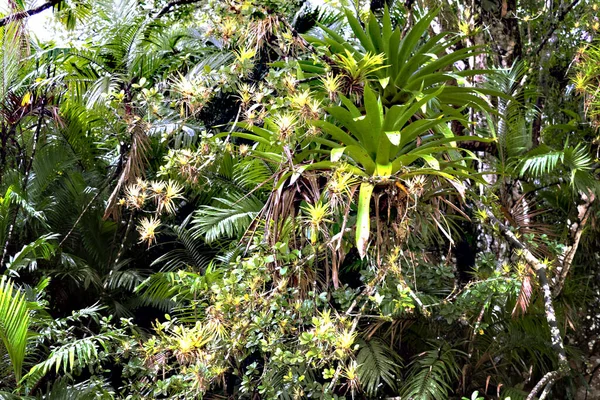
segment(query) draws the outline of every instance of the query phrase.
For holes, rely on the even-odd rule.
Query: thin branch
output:
[[[196,3],[202,1],[200,0],[173,0],[166,5],[156,14],[154,18],[157,19],[169,13],[174,11],[176,6],[180,5],[184,5]]]
[[[73,232],[81,220],[84,215],[90,207],[98,198],[107,186],[109,181],[107,181],[106,184],[99,188],[97,192],[93,197],[87,204],[81,212],[73,225],[70,229],[69,231],[61,241],[59,244],[60,248],[70,236]]]
[[[554,33],[558,27],[560,23],[564,20],[567,15],[579,2],[579,0],[574,0],[556,16],[550,26],[550,28],[538,46],[536,54],[540,54],[543,49]]]
[[[1,19],[0,20],[0,27],[3,27],[11,22],[21,20],[40,13],[45,10],[53,7],[59,4],[63,0],[51,0],[31,9],[15,13]]]
[[[125,245],[133,224],[135,209],[131,211],[130,215],[124,236],[121,243],[120,247],[115,260],[114,263],[115,267],[117,266],[123,253],[125,249]]]

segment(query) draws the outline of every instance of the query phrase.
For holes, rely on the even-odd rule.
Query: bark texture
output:
[[[489,43],[493,52],[494,62],[495,64],[504,68],[510,68],[516,59],[521,58],[522,54],[522,46],[521,37],[519,29],[519,21],[516,17],[517,0],[497,0],[493,1],[485,0],[476,0],[474,13],[479,14],[478,22],[482,31],[481,35],[489,34],[490,38],[483,38],[483,43]]]

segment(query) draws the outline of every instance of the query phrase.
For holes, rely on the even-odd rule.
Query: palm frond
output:
[[[208,244],[222,238],[240,238],[244,233],[262,209],[265,204],[254,195],[245,196],[235,194],[231,194],[227,197],[219,198],[214,199],[213,205],[209,205],[201,206],[194,217],[193,222],[194,235],[202,235]]]
[[[36,400],[36,398],[35,397],[25,396],[15,394],[5,391],[0,391],[0,400]]]
[[[221,52],[211,55],[206,56],[208,57],[203,57],[201,61],[194,65],[186,75],[187,78],[192,78],[196,77],[204,72],[208,70],[217,70],[221,67],[230,63],[233,57],[231,53],[226,53]]]
[[[441,400],[448,399],[452,388],[452,384],[458,378],[460,369],[455,357],[458,351],[453,349],[445,342],[440,343],[432,342],[436,348],[417,355],[410,365],[410,372],[402,388],[403,397],[409,398],[415,400]]]
[[[51,144],[43,146],[37,151],[35,159],[32,166],[32,171],[33,175],[30,179],[30,183],[27,191],[30,198],[40,198],[48,189],[59,178],[71,169],[77,161],[73,154],[65,150],[63,143],[59,144]]]
[[[47,221],[45,213],[43,211],[39,211],[37,205],[28,198],[27,194],[22,191],[19,187],[12,185],[7,189],[4,199],[6,201],[8,197],[8,206],[18,206],[27,218],[33,219],[47,228]]]
[[[24,294],[16,287],[12,281],[4,276],[0,282],[0,338],[10,358],[15,379],[18,383],[21,380],[23,363],[25,356],[29,331],[30,317],[28,307]]]
[[[397,354],[395,353],[378,338],[374,338],[367,341],[363,340],[359,341],[360,348],[356,359],[358,366],[359,381],[364,391],[371,396],[375,396],[381,389],[384,383],[394,391],[396,388],[396,383],[399,376],[400,360]]]
[[[189,220],[189,216],[181,226],[177,226],[171,227],[175,236],[175,243],[180,246],[163,254],[154,261],[152,265],[162,265],[162,271],[173,271],[191,268],[197,271],[202,271],[207,267],[216,252],[205,244],[203,240],[191,230],[187,226]]]
[[[123,260],[109,272],[108,276],[105,281],[104,287],[111,290],[118,290],[116,289],[124,290],[131,292],[142,282],[145,280],[151,271],[149,270],[142,270],[134,268],[123,268],[128,265],[130,260]]]
[[[88,380],[74,384],[70,384],[67,378],[55,380],[42,396],[42,400],[94,400],[92,399],[107,400],[114,399],[114,391],[109,383],[105,381]]]
[[[309,34],[309,35],[322,38],[321,33],[323,31],[318,28],[322,26],[335,31],[343,20],[345,15],[330,7],[314,7],[308,1],[298,12],[291,23],[300,34]]]
[[[31,270],[37,269],[37,260],[40,259],[49,260],[55,253],[57,245],[54,241],[58,239],[58,235],[54,234],[47,234],[38,238],[34,241],[23,246],[21,250],[12,256],[10,256],[6,266],[7,269],[14,272],[27,267]]]
[[[173,299],[181,290],[181,288],[177,286],[180,277],[174,272],[160,272],[152,275],[136,288],[136,292],[142,293],[139,306],[152,305],[164,311],[168,311],[177,304]]]
[[[579,144],[573,147],[567,143],[562,150],[553,149],[546,145],[541,145],[527,153],[519,163],[520,176],[529,176],[533,178],[554,178],[556,182],[564,181],[568,182],[570,187],[576,191],[586,192],[590,189],[594,190],[598,190],[598,185],[592,173],[594,163],[593,158],[586,146]]]
[[[152,275],[136,288],[136,293],[141,293],[141,301],[140,305],[154,305],[166,311],[171,309],[176,305],[191,301],[197,298],[199,293],[209,290],[212,285],[223,276],[223,270],[219,268],[215,268],[214,264],[210,264],[202,274],[180,270],[176,272],[160,272]]]
[[[18,23],[12,23],[0,30],[0,60],[2,67],[0,87],[0,99],[4,102],[7,97],[9,92],[14,86],[19,79],[21,69],[19,64],[22,58],[20,42],[21,40],[21,25]]]
[[[89,109],[79,102],[78,101],[65,101],[61,107],[61,112],[63,127],[59,130],[62,135],[62,139],[59,146],[63,153],[67,145],[80,163],[86,167],[92,168],[99,165],[99,160],[95,157],[98,151],[98,145],[91,134],[92,130],[101,128],[106,121],[97,108]]]
[[[74,369],[84,367],[99,362],[103,355],[101,349],[105,352],[109,352],[109,345],[116,337],[110,333],[103,333],[79,339],[77,339],[53,349],[51,353],[46,360],[33,366],[23,379],[28,385],[34,384],[38,381],[47,373],[52,370],[57,374],[61,371],[65,374],[70,374]]]
[[[272,187],[272,178],[273,172],[268,165],[262,160],[254,158],[237,158],[227,153],[215,163],[213,167],[205,172],[205,177],[213,188],[211,191],[212,197],[221,197],[223,193],[231,192],[239,195],[243,195],[252,192],[257,194],[268,192]],[[258,188],[262,189],[257,192]]]

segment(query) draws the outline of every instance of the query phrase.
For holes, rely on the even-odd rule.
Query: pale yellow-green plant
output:
[[[302,209],[306,215],[306,222],[309,227],[310,237],[311,242],[313,245],[317,243],[319,236],[320,231],[325,228],[323,224],[332,222],[328,218],[330,214],[329,204],[319,201],[314,204],[308,204],[302,207]]]
[[[183,199],[183,186],[175,181],[169,180],[165,185],[163,194],[156,195],[157,203],[157,214],[163,213],[163,211],[169,214],[175,214],[175,199]]]
[[[160,220],[154,217],[145,217],[140,220],[139,224],[136,228],[139,234],[140,238],[140,243],[144,242],[151,246],[156,240],[157,229],[160,225]]]

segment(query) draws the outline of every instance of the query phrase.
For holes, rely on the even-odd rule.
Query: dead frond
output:
[[[106,209],[103,218],[107,219],[112,216],[113,218],[117,218],[118,206],[117,198],[125,184],[137,182],[138,178],[143,178],[147,161],[147,155],[150,140],[146,133],[148,126],[143,120],[138,119],[130,125],[129,130],[131,141],[129,152],[126,157],[122,152],[122,157],[128,158],[125,162],[116,185],[108,201]]]

